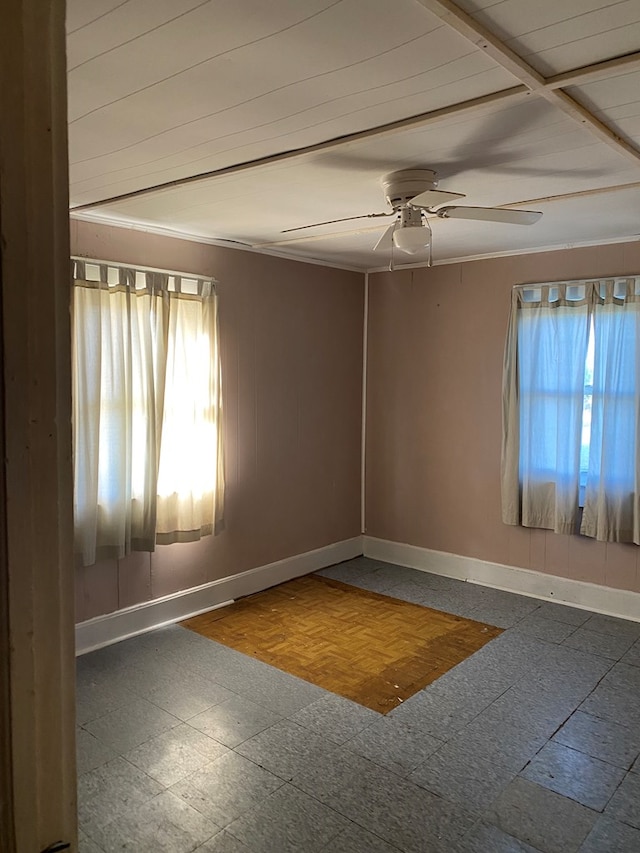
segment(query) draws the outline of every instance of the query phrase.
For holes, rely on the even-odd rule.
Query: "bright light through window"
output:
[[[158,544],[194,541],[221,528],[224,496],[221,424],[221,373],[217,337],[217,299],[212,281],[102,264],[93,266],[77,260],[74,272],[74,503],[77,552],[86,566],[104,558],[121,558],[133,550],[151,551]]]
[[[590,324],[588,345],[585,365],[584,396],[582,419],[580,462],[580,505],[583,507],[589,463],[589,451],[591,432],[591,424],[593,393],[594,356],[595,348],[595,339],[592,319]]]

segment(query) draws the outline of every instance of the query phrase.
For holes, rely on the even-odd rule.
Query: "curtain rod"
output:
[[[579,285],[606,280],[620,281],[640,278],[640,274],[623,274],[619,275],[610,275],[596,276],[575,280],[563,279],[552,281],[534,282],[517,284],[512,286],[512,290],[527,288],[546,286],[552,286],[561,284],[574,285]]]
[[[217,284],[217,279],[210,275],[204,275],[150,267],[142,265],[133,264],[129,264],[80,256],[75,256],[71,255],[71,260],[97,265],[101,265],[113,267],[120,269],[132,270],[142,272],[147,272],[165,274],[176,277],[191,279],[212,281],[210,282]]]

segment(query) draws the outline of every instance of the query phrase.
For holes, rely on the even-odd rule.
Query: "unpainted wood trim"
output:
[[[640,189],[640,181],[630,183],[592,188],[591,189],[575,191],[568,193],[523,200],[517,204],[522,205],[540,204],[557,201],[567,200],[577,198],[586,198],[597,195],[628,190]],[[637,240],[640,235],[636,235]]]
[[[345,146],[352,143],[393,134],[400,130],[419,129],[444,120],[453,114],[471,113],[492,104],[522,99],[530,96],[530,90],[524,85],[517,85],[510,88],[428,112],[366,130],[338,137],[319,143],[205,172],[103,199],[76,205],[71,208],[71,213],[88,210],[170,189],[213,178],[223,177],[313,154],[321,153]]]
[[[498,37],[450,0],[418,0],[418,2],[445,24],[471,42],[474,46],[487,54],[493,61],[512,74],[518,80],[525,84],[532,92],[542,88],[545,83],[544,77],[501,41]]]
[[[70,351],[70,295],[66,105],[65,0],[9,0],[3,5],[0,52],[0,197],[2,253],[3,363],[4,388],[6,505],[5,510],[8,581],[9,669],[11,712],[11,781],[16,853],[37,853],[58,841],[68,841],[77,850],[76,815],[72,522]]]
[[[538,91],[541,96],[558,108],[575,121],[580,124],[605,143],[637,165],[640,161],[640,150],[617,133],[602,121],[594,116],[591,112],[562,89],[545,89]]]
[[[450,0],[418,0],[425,8],[488,55],[492,60],[509,72],[529,88],[534,95],[538,95],[558,107],[573,120],[580,124],[627,159],[637,164],[640,160],[640,150],[613,130],[555,84],[550,86],[545,78],[490,31]]]
[[[424,127],[443,120],[451,115],[473,111],[488,104],[525,96],[537,95],[552,103],[619,153],[636,163],[640,160],[640,150],[562,90],[566,87],[591,82],[621,73],[628,73],[640,67],[640,52],[632,53],[546,78],[519,56],[494,34],[449,0],[417,0],[429,11],[488,55],[495,62],[513,75],[521,84],[500,91],[377,127],[331,139],[326,141],[216,169],[109,197],[76,205],[71,208],[72,213],[88,210],[213,178],[227,176],[316,153],[320,153],[371,138],[377,138],[406,129]]]
[[[640,51],[616,57],[546,78],[545,83],[545,88],[550,89],[565,88],[571,86],[584,85],[604,79],[634,72],[640,69]]]
[[[0,239],[0,452],[2,456],[2,464],[0,468],[0,850],[12,853],[15,849],[14,816],[13,803],[11,732],[10,655],[9,612],[9,579],[6,516],[5,430],[4,391],[4,343],[2,310],[3,276],[2,272],[3,248]],[[2,232],[2,213],[0,204],[0,235]]]

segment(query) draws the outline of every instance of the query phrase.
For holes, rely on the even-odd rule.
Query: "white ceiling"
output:
[[[372,250],[387,220],[360,220],[284,235],[283,230],[320,221],[385,210],[381,175],[402,168],[432,168],[438,172],[441,189],[464,192],[469,205],[521,205],[543,211],[544,217],[532,227],[433,218],[434,261],[633,238],[640,233],[640,2],[631,0],[456,0],[327,0],[68,0],[69,134],[72,208],[75,215],[211,239],[240,241],[267,251],[365,269],[382,267],[389,261]]]

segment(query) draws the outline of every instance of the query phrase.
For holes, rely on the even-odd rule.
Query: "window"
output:
[[[504,430],[502,479],[503,517],[506,523],[550,529],[563,533],[579,532],[606,541],[640,542],[638,499],[639,459],[638,453],[640,396],[640,278],[630,278],[523,286],[514,288],[510,324],[505,355],[503,407]]]
[[[74,497],[76,550],[84,566],[104,557],[121,557],[133,550],[153,550],[156,544],[195,540],[221,526],[224,495],[221,422],[221,388],[215,287],[213,281],[75,260],[74,265],[73,337]]]

